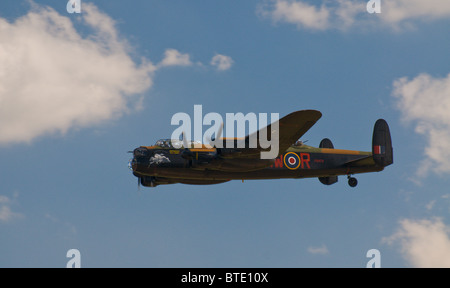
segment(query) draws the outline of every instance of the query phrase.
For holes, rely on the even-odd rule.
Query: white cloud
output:
[[[94,32],[84,37],[77,32],[71,20],[48,7],[34,6],[32,11],[10,23],[6,19],[0,18],[0,144],[20,142],[29,142],[39,136],[51,133],[64,133],[75,127],[88,127],[120,116],[134,106],[139,105],[140,96],[136,96],[149,89],[152,84],[151,77],[156,68],[145,58],[139,66],[129,56],[129,45],[118,35],[113,19],[98,10],[93,4],[83,3],[83,10],[79,20]]]
[[[257,10],[260,15],[270,18],[275,22],[284,22],[297,25],[298,29],[319,30],[317,31],[330,29],[345,30],[351,27],[378,27],[383,26],[399,30],[402,28],[410,25],[412,21],[428,21],[446,18],[450,18],[450,1],[446,0],[402,0],[380,1],[381,13],[371,14],[367,12],[367,5],[369,1],[353,0],[322,1],[320,5],[308,4],[308,1],[294,0],[270,0],[259,6]]]
[[[432,210],[436,202],[436,200],[432,200],[426,204],[425,207],[428,211]]]
[[[9,206],[3,205],[1,205],[0,208],[0,222],[7,222],[12,219],[15,215],[11,210]]]
[[[417,174],[424,177],[429,171],[433,171],[437,173],[450,173],[450,74],[443,78],[434,78],[427,74],[421,74],[409,81],[406,77],[395,80],[393,84],[394,88],[392,94],[398,101],[397,106],[401,112],[405,121],[415,123],[415,129],[416,133],[423,135],[427,142],[424,152],[426,158],[418,167]]]
[[[431,267],[429,268],[445,267],[450,268],[450,234],[449,236],[450,228],[443,223],[441,219],[437,218],[432,220],[415,220],[405,219],[400,221],[400,226],[396,232],[391,236],[382,239],[383,242],[391,245],[397,243],[400,245],[401,251],[406,260],[414,267],[421,268]]]
[[[421,0],[393,0],[389,1],[381,1],[382,12],[380,16],[384,22],[394,25],[397,25],[405,21],[420,19],[421,20],[432,20],[450,17],[450,1],[446,0],[429,0],[425,1]]]
[[[307,248],[307,251],[312,254],[317,254],[324,255],[329,253],[328,248],[323,244],[322,246],[318,247],[313,247],[311,246]]]
[[[23,215],[19,213],[13,212],[10,206],[12,205],[13,201],[9,197],[2,195],[0,195],[0,222],[4,223],[9,222],[14,219],[23,217]],[[18,193],[14,193],[14,198],[17,198]]]
[[[329,23],[330,12],[328,8],[323,5],[319,8],[308,4],[301,1],[291,1],[279,0],[275,2],[274,7],[270,14],[274,21],[279,22],[277,21],[285,22],[298,25],[300,27],[305,27],[305,28],[321,30],[328,28],[330,24]]]
[[[158,65],[158,67],[177,66],[189,66],[193,64],[190,60],[190,55],[188,54],[183,54],[178,51],[175,49],[166,49],[164,58]]]
[[[337,0],[337,6],[333,12],[335,16],[333,22],[334,28],[342,30],[348,29],[350,27],[355,24],[357,25],[361,25],[361,19],[356,17],[362,14],[367,16],[368,15],[366,6],[366,2],[362,1],[355,2],[346,0]]]
[[[9,198],[7,196],[1,195],[0,196],[0,204],[8,203],[9,202]]]
[[[230,56],[223,55],[219,54],[216,54],[212,59],[210,63],[211,65],[216,67],[219,71],[224,71],[230,69],[234,62]]]

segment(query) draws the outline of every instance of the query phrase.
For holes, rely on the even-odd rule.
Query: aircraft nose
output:
[[[149,155],[149,152],[147,148],[143,147],[139,147],[137,148],[133,151],[134,158],[135,157],[145,157]]]
[[[136,167],[137,162],[136,158],[133,158],[129,160],[128,163],[128,168],[132,171],[134,171],[135,165]]]

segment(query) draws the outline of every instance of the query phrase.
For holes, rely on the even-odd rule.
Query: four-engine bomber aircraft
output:
[[[260,152],[269,150],[260,147],[258,143],[256,148],[249,148],[250,135],[241,140],[220,137],[221,131],[216,135],[220,141],[245,141],[245,148],[218,148],[214,146],[202,145],[200,149],[195,147],[183,137],[183,147],[179,148],[181,140],[166,139],[158,140],[154,146],[142,146],[135,149],[129,164],[130,168],[138,179],[138,184],[148,187],[154,187],[158,185],[179,183],[188,184],[216,184],[234,180],[297,178],[306,178],[317,177],[324,185],[330,185],[338,182],[338,175],[347,175],[349,185],[354,188],[357,184],[357,180],[350,175],[361,173],[382,171],[385,167],[393,163],[393,151],[389,127],[386,121],[382,119],[377,120],[374,126],[371,152],[336,149],[328,138],[323,139],[317,148],[306,145],[297,140],[305,134],[322,116],[321,112],[314,110],[304,110],[294,112],[278,120],[279,150],[278,156],[274,159],[261,159]],[[265,131],[271,131],[271,123]],[[254,133],[259,134],[261,130]],[[240,147],[236,145],[231,147]]]

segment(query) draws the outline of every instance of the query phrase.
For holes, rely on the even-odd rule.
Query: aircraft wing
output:
[[[269,141],[278,135],[279,139],[278,143],[279,147],[278,152],[273,158],[275,158],[284,152],[310,129],[322,116],[321,112],[314,110],[303,110],[299,111],[293,112],[275,122],[266,126],[266,134],[261,137],[269,140]],[[241,157],[252,158],[260,157],[262,151],[270,151],[272,148],[262,148],[259,140],[259,136],[262,129],[261,129],[245,137],[245,148],[239,149],[239,153],[234,153],[231,151],[227,158]],[[255,137],[258,139],[256,148],[247,148],[249,145],[251,137]],[[276,127],[276,122],[278,125],[278,130],[274,130],[271,134],[272,126]],[[271,136],[265,137],[268,133]]]

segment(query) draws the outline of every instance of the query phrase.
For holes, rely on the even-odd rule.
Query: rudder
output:
[[[372,152],[375,163],[383,167],[393,164],[393,153],[392,142],[389,127],[387,123],[384,119],[378,119],[375,124],[374,127],[372,143]]]

